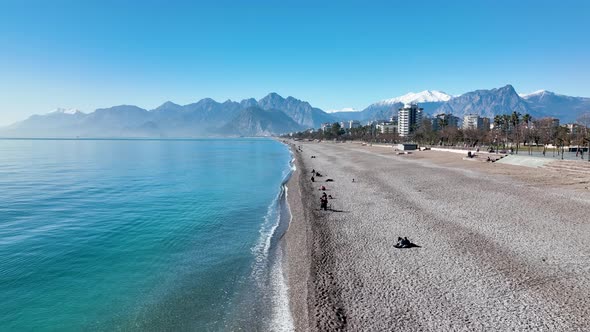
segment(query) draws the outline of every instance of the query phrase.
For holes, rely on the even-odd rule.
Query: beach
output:
[[[418,151],[408,155],[397,155],[391,147],[364,146],[354,143],[292,142],[293,149],[297,169],[288,184],[288,198],[292,219],[286,234],[286,256],[284,267],[289,287],[290,306],[296,331],[368,331],[519,330],[572,331],[586,329],[590,324],[590,226],[590,204],[589,175],[579,171],[568,173],[566,168],[537,168],[464,160],[464,155],[435,151]],[[320,210],[321,185],[331,197],[328,211]],[[394,248],[400,237],[406,237],[420,247],[405,249]],[[324,175],[311,182],[312,169]]]

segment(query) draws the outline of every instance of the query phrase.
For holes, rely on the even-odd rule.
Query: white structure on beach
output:
[[[407,104],[398,110],[398,132],[400,136],[407,136],[414,132],[420,125],[422,117],[423,108],[419,108],[417,104]]]

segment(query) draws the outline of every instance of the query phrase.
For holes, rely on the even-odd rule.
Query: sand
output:
[[[297,331],[387,331],[518,330],[567,331],[586,330],[590,327],[590,192],[587,188],[590,175],[578,170],[571,174],[559,169],[541,169],[463,160],[463,156],[451,153],[428,151],[401,156],[395,155],[391,148],[362,146],[354,143],[327,143],[293,142],[304,150],[295,153],[297,170],[289,183],[288,198],[293,217],[285,237],[287,254],[285,269],[289,286],[290,305]],[[320,211],[320,185],[326,185],[332,211]],[[394,249],[398,236],[406,236],[421,248]],[[310,180],[312,168],[324,174],[314,184]],[[329,177],[335,182],[323,182]]]

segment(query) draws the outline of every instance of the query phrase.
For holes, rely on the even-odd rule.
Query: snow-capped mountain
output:
[[[90,113],[84,113],[78,110],[61,108],[42,115],[34,115],[25,120],[0,129],[0,137],[190,137],[234,135],[266,135],[310,128],[318,128],[322,123],[339,121],[358,120],[364,123],[375,120],[386,120],[396,116],[405,103],[418,103],[426,115],[450,113],[460,117],[470,112],[492,118],[496,115],[517,112],[530,115],[535,119],[546,117],[557,117],[564,123],[575,121],[582,114],[590,111],[590,98],[565,96],[544,90],[519,95],[510,84],[500,88],[473,91],[454,97],[442,92],[429,90],[380,101],[372,104],[360,112],[348,109],[328,113],[312,106],[307,102],[291,97],[284,98],[274,92],[259,100],[252,98],[236,102],[229,100],[221,103],[209,98],[187,105],[183,105],[167,102],[153,110],[147,110],[131,105],[122,105],[104,109],[98,109]]]
[[[520,97],[525,99],[532,96],[539,95],[540,95],[547,92],[548,91],[541,89],[543,90],[538,90],[527,94],[523,93],[518,93],[518,94]]]
[[[417,93],[411,92],[402,96],[379,101],[370,105],[360,112],[353,113],[349,112],[335,112],[330,114],[342,120],[358,120],[362,121],[385,120],[397,116],[398,109],[409,103],[419,103],[424,110],[425,113],[430,114],[443,104],[452,99],[452,96],[440,91],[432,90],[427,90]]]
[[[451,99],[452,96],[440,91],[432,90],[427,90],[417,93],[411,92],[401,96],[389,99],[383,100],[374,104],[379,105],[390,105],[398,103],[408,104],[409,103],[420,103],[441,102],[445,102]]]
[[[526,102],[531,110],[531,114],[539,118],[542,117],[556,117],[565,122],[574,122],[583,113],[590,112],[590,98],[580,97],[575,97],[558,94],[547,90],[541,90],[528,94],[520,95],[522,99]]]
[[[344,112],[358,112],[361,110],[356,110],[358,109],[347,107],[349,108],[344,108],[337,110],[339,109],[335,109],[324,111],[329,114],[333,113]]]
[[[67,114],[74,115],[72,114],[82,113],[80,110],[72,108],[71,109],[61,108],[56,108],[56,109],[48,113],[49,114]]]

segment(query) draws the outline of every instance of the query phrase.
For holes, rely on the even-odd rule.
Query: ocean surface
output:
[[[0,140],[0,331],[146,331],[292,330],[292,325],[281,267],[282,246],[280,239],[289,221],[285,182],[291,174],[291,154],[285,145],[270,139],[198,139],[194,140]]]

